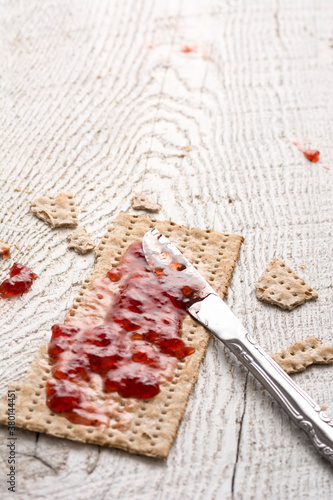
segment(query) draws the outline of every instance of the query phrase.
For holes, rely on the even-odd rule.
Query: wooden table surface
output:
[[[67,249],[66,238],[71,229],[52,230],[29,212],[29,200],[42,195],[72,192],[80,208],[79,219],[97,242],[120,210],[131,211],[129,200],[134,191],[149,193],[163,206],[159,219],[171,219],[178,223],[243,235],[245,240],[229,291],[228,304],[268,352],[275,352],[311,334],[332,345],[332,286],[333,60],[333,6],[331,0],[97,0],[3,0],[2,5],[2,144],[0,214],[0,239],[13,244],[11,261],[0,260],[2,279],[13,260],[28,264],[39,276],[31,292],[15,300],[1,302],[1,390],[4,395],[7,383],[23,376],[39,347],[49,338],[51,324],[62,321],[85,276],[92,272],[94,256],[80,256]],[[6,428],[1,428],[1,499],[171,499],[333,499],[332,467],[315,451],[306,436],[294,426],[276,404],[224,347],[212,339],[177,436],[166,462],[115,451],[18,430],[17,494],[7,492]],[[319,299],[288,312],[257,301],[253,285],[270,260],[280,257],[319,292]],[[333,366],[317,366],[293,377],[333,418]],[[293,140],[308,141],[322,153],[320,163],[309,163],[293,144]]]

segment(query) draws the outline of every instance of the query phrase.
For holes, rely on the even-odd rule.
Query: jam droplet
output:
[[[3,258],[10,258],[10,245],[2,242],[1,240],[0,242],[0,256],[2,255]]]
[[[303,154],[308,160],[315,163],[319,161],[320,152],[318,150],[308,149],[306,148],[301,144],[297,142],[293,142],[293,143]]]
[[[320,151],[316,150],[307,149],[303,151],[304,156],[310,161],[313,162],[318,162],[319,160]]]
[[[186,45],[184,46],[179,50],[183,53],[190,53],[197,52],[197,46],[190,46]]]
[[[169,272],[165,268],[159,273],[155,274],[147,263],[144,256],[141,243],[135,243],[130,246],[117,267],[110,270],[107,275],[112,282],[118,282],[119,290],[113,297],[112,304],[108,310],[103,324],[96,327],[80,328],[63,325],[54,325],[48,351],[50,358],[54,364],[52,370],[53,379],[47,388],[47,404],[52,411],[60,413],[73,422],[93,422],[89,425],[99,425],[96,421],[101,423],[100,408],[91,404],[87,412],[88,398],[85,394],[84,387],[93,381],[107,393],[114,392],[125,398],[150,399],[159,393],[162,376],[171,358],[182,359],[194,353],[194,348],[185,344],[181,337],[183,321],[186,315],[186,305],[194,291],[191,287],[185,290],[181,271],[185,267],[178,263],[171,267]],[[80,386],[81,393],[76,392]]]
[[[121,274],[117,268],[113,268],[115,269],[110,270],[107,274],[111,281],[116,282],[120,280],[121,276]]]
[[[14,263],[9,272],[9,277],[2,282],[0,286],[0,295],[3,297],[17,296],[22,294],[28,292],[32,285],[34,280],[38,277],[31,269],[26,266],[22,265],[18,263]]]

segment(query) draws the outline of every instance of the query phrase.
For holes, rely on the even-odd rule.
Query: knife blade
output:
[[[183,303],[188,313],[214,334],[216,338],[224,343],[270,393],[290,417],[296,425],[308,434],[318,452],[333,465],[333,423],[316,402],[291,379],[279,366],[259,345],[247,331],[231,310],[202,276],[199,272],[169,240],[154,228],[144,235],[142,244],[146,260],[154,273],[158,276],[163,276],[164,281],[168,281],[168,274],[173,273],[172,286],[176,286],[183,294]]]

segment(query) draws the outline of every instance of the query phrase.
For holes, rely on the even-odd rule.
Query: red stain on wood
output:
[[[311,149],[307,149],[303,147],[303,146],[296,142],[293,142],[293,143],[303,154],[308,160],[315,163],[319,161],[320,152],[317,150]]]

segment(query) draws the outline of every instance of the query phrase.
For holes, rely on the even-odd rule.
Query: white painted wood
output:
[[[3,0],[2,5],[2,98],[0,239],[21,246],[12,250],[13,259],[28,264],[40,275],[30,293],[11,302],[1,302],[1,388],[24,374],[38,348],[47,340],[52,323],[62,321],[83,279],[93,268],[93,258],[68,251],[65,238],[70,230],[52,230],[29,213],[29,200],[44,193],[73,192],[80,208],[79,222],[98,240],[120,209],[129,210],[129,198],[134,190],[154,193],[163,208],[159,217],[190,225],[243,234],[246,239],[230,288],[228,303],[266,349],[271,353],[313,333],[327,343],[332,342],[332,175],[333,169],[332,124],[333,9],[330,0],[261,1],[249,0],[71,0]],[[332,471],[277,406],[222,346],[212,340],[168,461],[160,462],[118,451],[66,441],[19,430],[18,498],[87,499],[232,499],[294,499],[333,498]],[[319,299],[287,313],[256,301],[253,284],[273,257],[280,258],[293,268],[306,264],[298,273],[319,292]],[[312,367],[294,379],[333,415],[333,367]],[[291,141],[309,139],[323,158],[317,165],[307,162]],[[3,476],[7,472],[5,441],[1,445],[1,498],[9,498]],[[5,275],[10,262],[1,260],[1,278]],[[185,45],[198,47],[194,53],[180,52]],[[3,440],[7,437],[6,429],[0,429]]]

